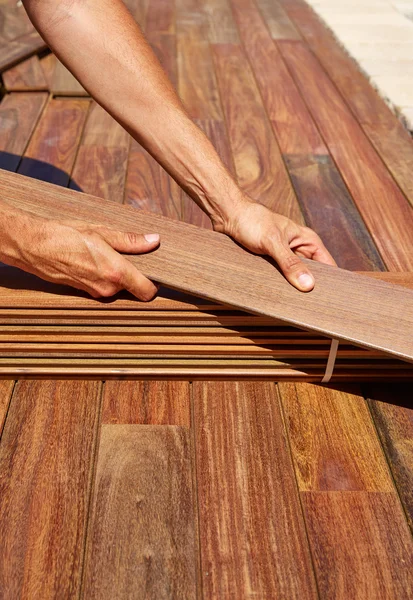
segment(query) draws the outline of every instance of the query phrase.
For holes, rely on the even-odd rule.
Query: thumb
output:
[[[159,234],[139,234],[132,232],[122,232],[105,228],[98,231],[101,236],[111,247],[119,252],[131,254],[138,254],[148,252],[154,249],[159,245],[160,239]]]
[[[269,254],[272,256],[279,266],[286,279],[295,287],[299,290],[305,292],[311,291],[314,287],[315,282],[313,276],[306,266],[297,255],[293,253],[289,247],[281,244],[273,244],[272,250]]]

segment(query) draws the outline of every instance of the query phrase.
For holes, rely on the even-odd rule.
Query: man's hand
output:
[[[318,235],[310,228],[301,226],[287,218],[270,210],[256,202],[245,199],[235,205],[228,223],[215,225],[215,229],[227,234],[254,253],[270,256],[276,261],[287,280],[300,291],[311,291],[314,286],[314,279],[311,273],[299,257],[304,257],[335,266],[335,262]]]
[[[51,282],[68,285],[85,291],[95,298],[112,296],[122,289],[126,289],[141,300],[150,301],[157,292],[158,287],[143,275],[123,256],[118,252],[138,254],[154,250],[159,244],[159,235],[155,234],[140,235],[133,233],[115,231],[102,226],[97,226],[79,221],[55,221],[19,214],[15,231],[8,233],[1,248],[1,260],[10,265],[18,267]]]

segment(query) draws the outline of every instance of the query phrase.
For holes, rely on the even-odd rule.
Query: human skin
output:
[[[109,112],[134,138],[138,140],[209,216],[215,231],[228,235],[253,252],[268,255],[274,259],[289,282],[303,292],[314,288],[314,278],[300,256],[333,265],[333,259],[315,232],[271,211],[247,196],[239,187],[220,159],[210,141],[188,116],[173,87],[133,18],[120,0],[24,0],[24,5],[34,25],[54,52],[76,77],[95,100]],[[160,243],[154,232],[150,242],[141,237],[79,223],[39,219],[7,206],[7,199],[0,203],[0,230],[6,232],[8,219],[14,218],[15,227],[4,235],[0,253],[0,259],[46,279],[82,289],[94,296],[110,296],[125,287],[141,300],[150,300],[156,292],[157,287],[135,269],[128,260],[118,253],[142,253],[153,249]]]

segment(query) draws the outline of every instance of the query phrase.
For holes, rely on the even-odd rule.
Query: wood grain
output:
[[[3,428],[6,418],[7,413],[9,406],[10,401],[14,386],[14,381],[8,381],[2,380],[0,383],[0,440],[2,434]]]
[[[102,422],[110,424],[172,425],[190,427],[190,391],[189,382],[159,381],[148,382],[110,381],[105,384],[103,400],[103,409]]]
[[[146,16],[145,31],[146,36],[148,37],[154,32],[158,33],[175,34],[175,0],[150,0],[148,7]]]
[[[38,57],[33,55],[32,57],[20,63],[14,67],[2,73],[3,83],[8,92],[19,91],[40,91],[49,89]]]
[[[194,405],[194,420],[197,469],[202,581],[204,596],[210,598],[245,598],[249,597],[266,598],[286,597],[291,598],[317,598],[301,513],[277,396],[273,385],[264,383],[193,383]]]
[[[147,39],[165,71],[175,88],[179,87],[178,86],[177,69],[176,38],[175,34],[169,34],[154,32],[147,35]]]
[[[89,94],[67,68],[55,57],[55,62],[53,71],[50,77],[50,90],[54,95],[61,96],[88,96]]]
[[[385,268],[384,264],[360,215],[343,181],[330,156],[314,155],[283,155],[307,225],[318,233],[340,267],[350,270],[381,270]]]
[[[240,186],[255,199],[268,207],[297,221],[302,223],[302,216],[289,179],[276,141],[261,101],[260,95],[247,59],[240,46],[228,44],[213,45],[213,51],[225,117],[227,122],[229,139],[234,159],[236,172]]]
[[[6,169],[14,172],[17,168],[38,120],[43,110],[47,100],[47,93],[14,93],[6,95],[0,104],[0,165],[2,169]]]
[[[23,60],[28,58],[34,54],[43,50],[47,47],[44,41],[36,31],[32,29],[33,30],[11,41],[0,41],[0,73],[14,66]]]
[[[67,100],[52,99],[45,109],[21,161],[18,172],[24,175],[63,186],[68,185],[76,155],[89,104],[86,100]]]
[[[0,447],[0,518],[2,533],[0,540],[0,576],[2,595],[8,598],[63,598],[74,597],[79,593],[84,539],[89,498],[90,478],[98,412],[100,383],[96,382],[76,382],[28,381],[18,383],[12,399]]]
[[[309,384],[283,383],[278,386],[285,414],[287,431],[289,435],[298,484],[300,491],[393,491],[393,485],[367,405],[357,386],[348,386],[337,389]]]
[[[357,122],[317,61],[301,42],[280,41],[278,45],[297,83],[305,96],[305,100],[318,124],[331,153],[346,183],[384,261],[390,270],[411,269],[413,264],[413,214],[411,207],[371,145]]]
[[[126,231],[157,231],[163,240],[157,251],[144,255],[129,256],[130,260],[148,276],[166,285],[245,310],[281,320],[300,328],[314,331],[368,348],[374,348],[408,360],[413,360],[413,340],[410,334],[413,323],[413,292],[400,286],[395,286],[340,269],[309,261],[317,283],[313,291],[305,294],[290,286],[269,260],[246,252],[226,236],[190,225],[140,211],[52,185],[22,177],[6,171],[1,171],[0,192],[7,202],[33,213],[53,218],[76,218],[91,222],[97,222]]]
[[[177,37],[178,81],[178,91],[183,103],[191,118],[204,119],[222,120],[222,112],[217,84],[208,39],[208,31],[206,17],[202,11],[182,13],[178,3],[177,22]]]
[[[273,0],[257,0],[257,4],[262,14],[271,35],[272,39],[301,39],[301,36],[291,20],[289,18],[287,14],[282,7],[282,6]]]
[[[404,384],[395,384],[391,385],[371,385],[364,387],[364,393],[367,398],[385,452],[391,466],[393,476],[406,512],[411,527],[413,528],[413,453],[412,449],[413,427],[412,386]]]
[[[2,0],[0,7],[0,39],[4,42],[11,41],[33,31],[33,26],[22,4],[8,0]]]
[[[208,19],[208,38],[210,42],[214,44],[225,43],[229,43],[236,44],[240,42],[237,28],[231,8],[229,0],[204,0],[202,4],[205,13]]]
[[[125,189],[125,204],[129,205],[135,208],[167,216],[175,219],[179,217],[181,210],[181,204],[182,190],[178,185],[152,156],[136,141],[132,139],[128,161],[128,165]]]
[[[363,600],[367,598],[377,598],[395,599],[411,597],[413,590],[413,543],[398,499],[395,493],[355,492],[304,492],[302,496],[309,539],[312,550],[320,596],[326,598]]]
[[[83,598],[92,599],[146,598],[196,598],[196,539],[192,489],[189,433],[187,429],[174,426],[122,425],[103,425],[98,458],[94,500],[90,526]]]
[[[104,109],[95,103],[92,103],[87,118],[73,171],[70,187],[79,188],[85,192],[107,199],[122,203],[125,183],[130,136]]]

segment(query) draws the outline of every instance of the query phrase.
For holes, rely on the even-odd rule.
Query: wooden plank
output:
[[[257,4],[262,14],[271,35],[272,39],[301,39],[301,35],[296,28],[281,5],[273,0],[257,0]]]
[[[0,383],[0,439],[2,434],[3,428],[8,410],[12,393],[14,386],[14,382],[10,381],[2,380]]]
[[[32,31],[33,30],[33,26],[22,4],[11,0],[3,0],[0,4],[0,40],[4,42],[12,41]]]
[[[317,332],[365,347],[377,349],[407,360],[413,360],[413,340],[411,334],[413,323],[413,294],[411,290],[312,261],[307,261],[315,275],[316,287],[309,293],[301,293],[289,284],[269,260],[247,252],[226,236],[152,214],[147,213],[38,181],[1,170],[0,194],[12,205],[49,218],[76,218],[131,232],[154,231],[160,234],[162,242],[156,251],[143,255],[129,256],[129,260],[148,276],[168,286],[245,310],[281,320],[300,328]]]
[[[159,381],[148,382],[110,381],[105,384],[103,400],[103,411],[102,422],[109,424],[172,425],[190,427],[190,391],[189,382]]]
[[[385,268],[384,264],[358,211],[343,181],[330,156],[314,155],[283,155],[307,225],[318,233],[340,267],[350,270],[381,270]]]
[[[413,545],[398,498],[395,493],[355,492],[304,492],[302,496],[309,538],[321,597],[327,598],[364,600],[366,598],[376,598],[397,599],[411,597],[413,590]]]
[[[53,71],[50,80],[50,91],[54,94],[60,96],[88,96],[89,94],[67,68],[57,59],[56,59]]]
[[[97,103],[92,103],[87,118],[73,171],[70,187],[107,199],[122,203],[123,198],[130,138],[129,134],[101,107]]]
[[[195,437],[197,469],[202,585],[205,597],[212,598],[232,597],[237,598],[313,598],[317,597],[301,512],[277,396],[273,385],[264,383],[207,383],[193,383]]]
[[[47,93],[13,93],[5,96],[0,105],[0,167],[14,172],[17,168],[38,120],[47,101]]]
[[[270,125],[261,101],[260,95],[247,59],[240,46],[228,44],[213,45],[213,51],[222,101],[228,129],[228,134],[234,159],[236,172],[240,186],[251,196],[266,206],[299,222],[303,222],[302,216]]]
[[[178,1],[177,24],[177,53],[179,78],[178,85],[179,94],[191,118],[203,119],[222,120],[222,114],[217,83],[208,40],[208,31],[206,18],[203,12],[181,12]]]
[[[285,154],[328,154],[327,149],[292,78],[259,13],[254,0],[232,0],[232,6],[240,31],[242,41],[254,71],[268,115],[271,120],[281,151]]]
[[[240,42],[237,28],[231,8],[229,0],[203,0],[203,8],[208,20],[208,39],[212,44],[227,43],[236,44]]]
[[[0,520],[2,532],[0,540],[0,575],[2,594],[8,598],[40,598],[74,597],[79,593],[87,510],[89,505],[90,480],[98,414],[100,384],[96,382],[76,382],[28,381],[18,383],[12,399],[0,447]]]
[[[68,185],[82,131],[89,106],[89,102],[85,100],[64,100],[52,99],[48,104],[37,126],[18,169],[19,173],[63,186]]]
[[[397,488],[402,501],[411,527],[413,528],[413,457],[412,448],[413,430],[412,389],[411,385],[400,384],[382,385],[370,385],[365,388],[364,392],[368,400],[373,417],[380,436],[381,441],[390,464]]]
[[[21,36],[11,41],[0,43],[0,73],[14,66],[18,63],[43,50],[47,47],[45,42],[35,30],[33,30],[28,33]]]
[[[125,189],[125,204],[129,205],[135,208],[167,216],[175,219],[179,217],[180,211],[182,191],[178,185],[152,156],[136,141],[132,139],[128,161],[128,165]]]
[[[357,386],[335,387],[326,387],[309,384],[283,383],[278,386],[286,418],[286,425],[290,440],[298,484],[300,491],[393,491],[393,485],[367,405]]]
[[[153,32],[147,36],[147,39],[165,71],[175,88],[177,88],[177,66],[176,43],[176,38],[175,34],[168,34]]]
[[[119,425],[103,425],[98,458],[94,500],[90,525],[83,597],[88,599],[139,598],[196,598],[196,539],[192,489],[189,430],[177,426]]]
[[[148,7],[146,16],[145,33],[147,37],[154,33],[175,34],[175,0],[150,0]]]
[[[39,91],[48,89],[47,83],[38,56],[32,56],[32,57],[10,69],[6,71],[2,74],[3,82],[5,87],[8,92],[19,91]]]
[[[413,207],[413,183],[411,175],[413,171],[413,142],[412,137],[399,121],[395,119],[395,122],[390,125],[386,124],[362,124],[363,129],[395,179],[397,183]]]
[[[409,204],[371,145],[357,122],[317,61],[301,42],[280,41],[278,45],[296,81],[303,93],[310,110],[318,124],[331,153],[345,181],[387,267],[391,270],[411,269],[413,264],[413,213]]]

